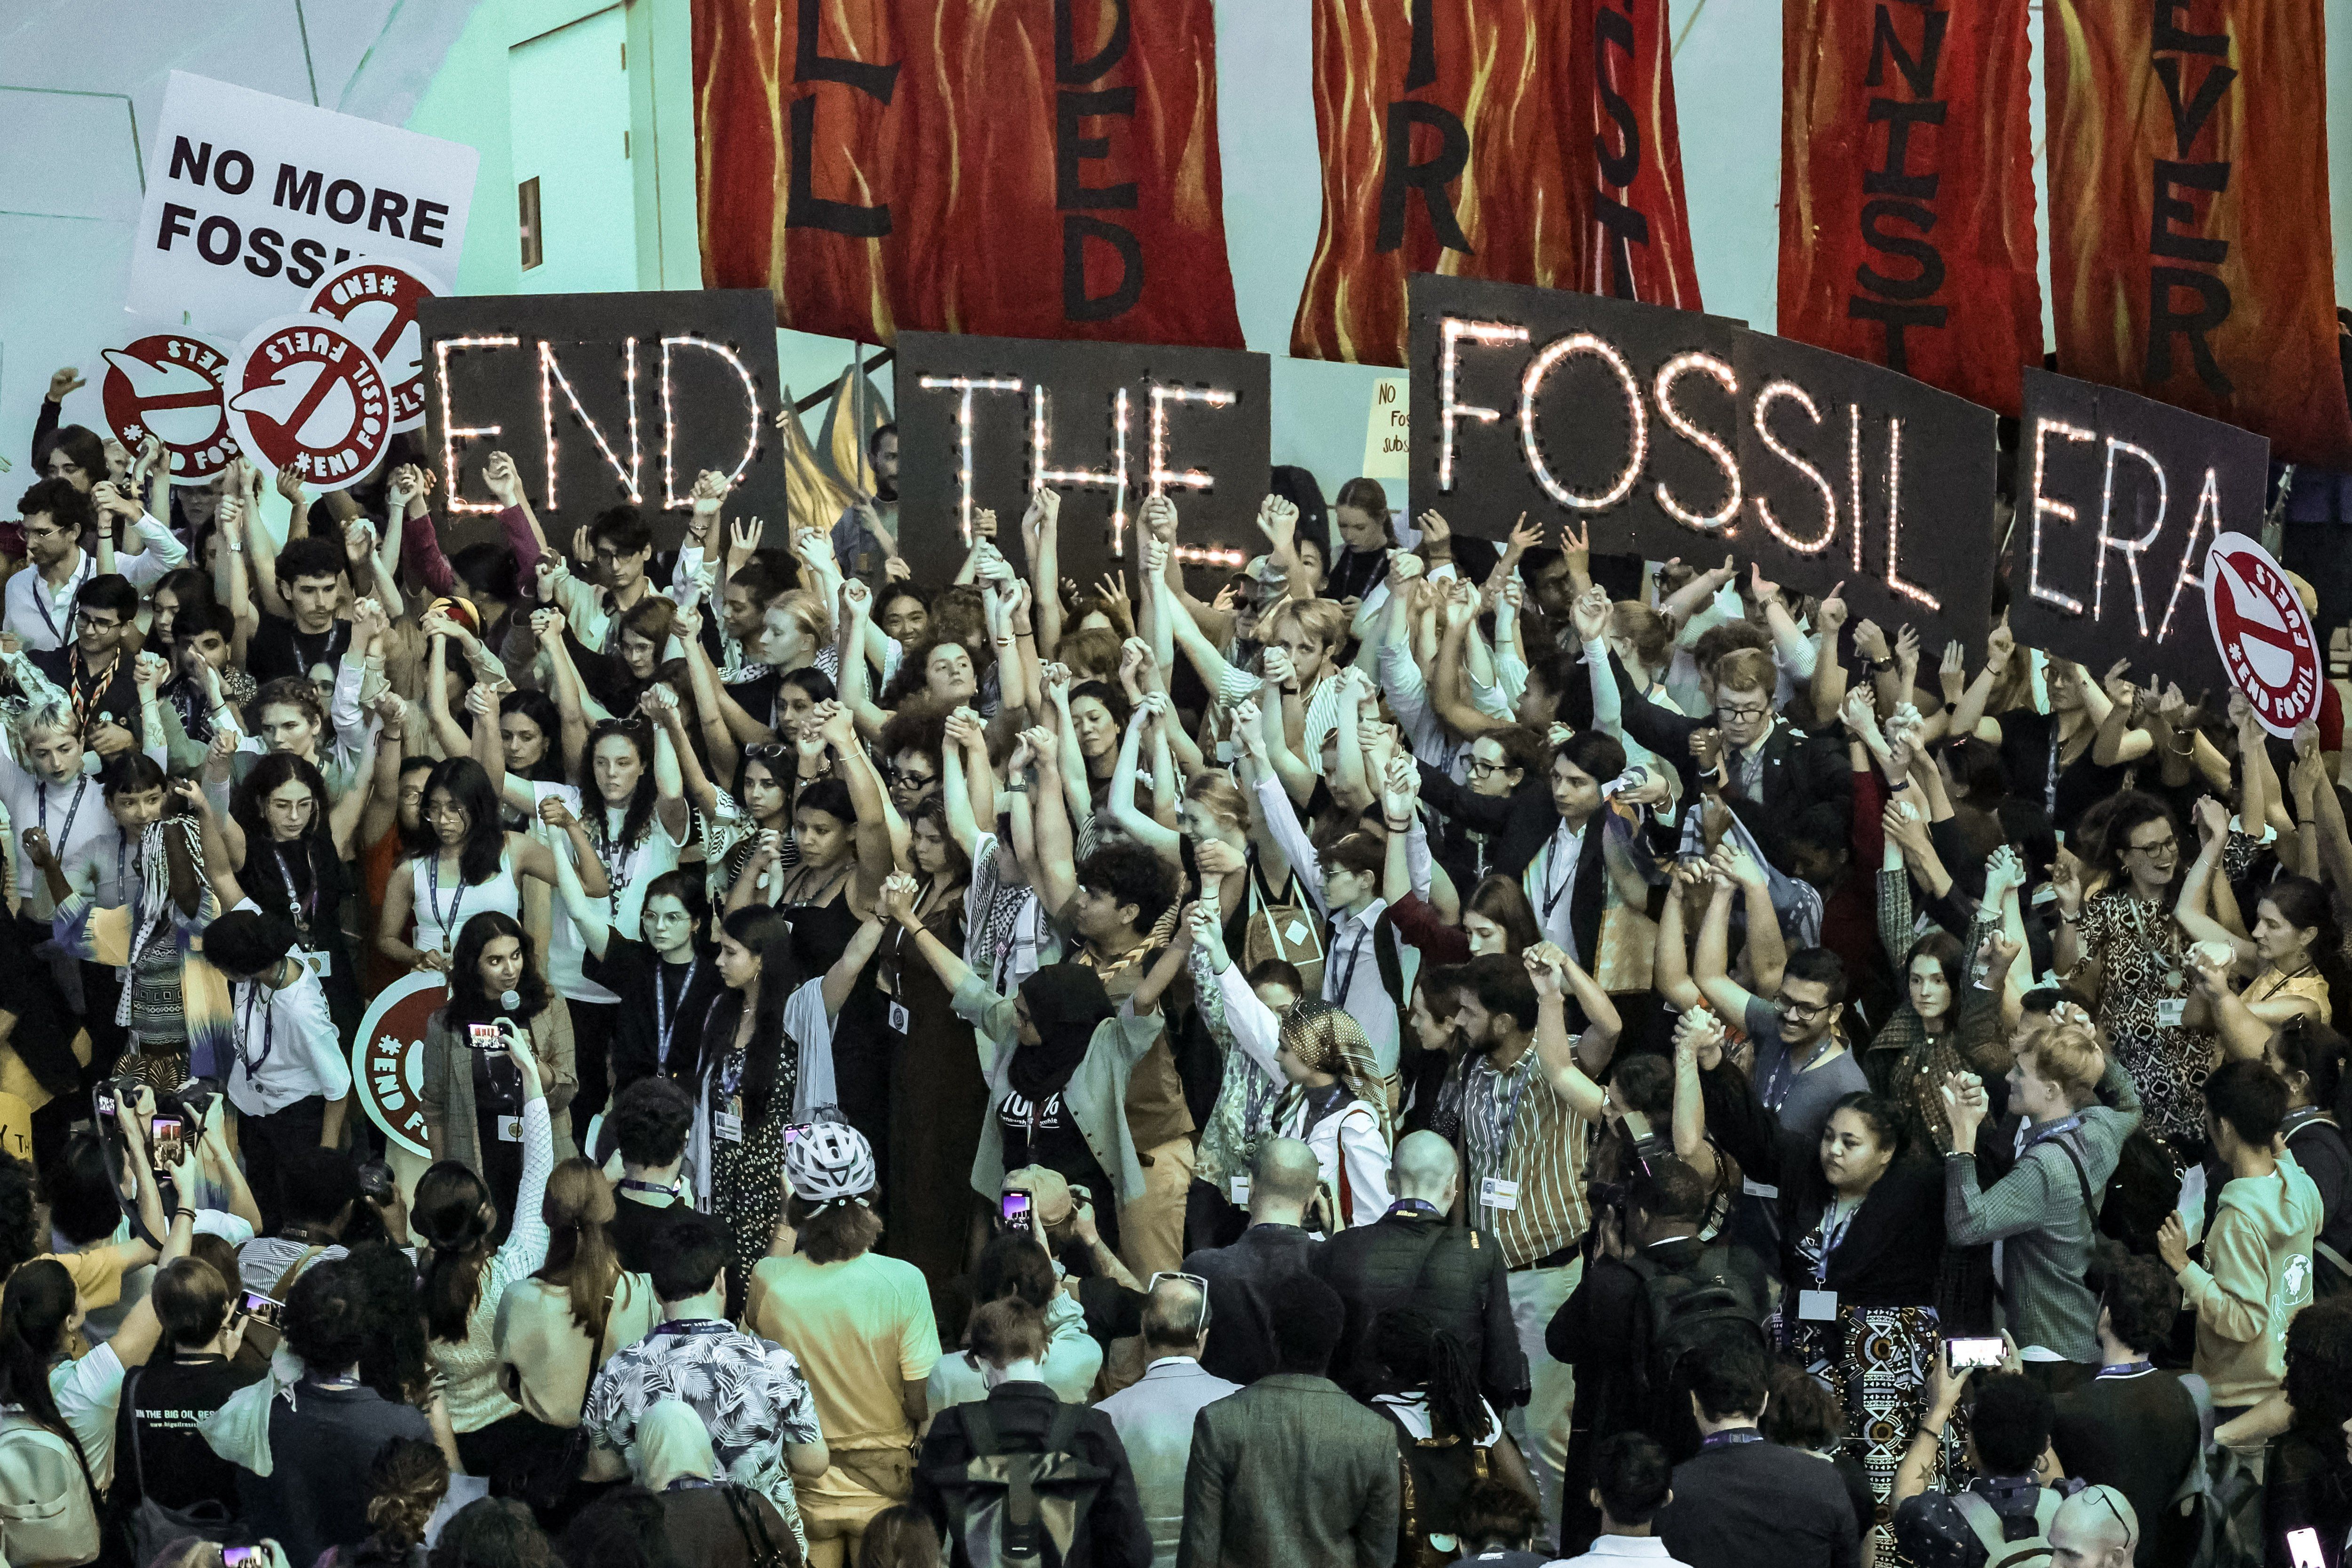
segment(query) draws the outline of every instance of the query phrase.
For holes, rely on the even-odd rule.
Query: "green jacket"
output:
[[[1087,1053],[1062,1094],[1094,1157],[1118,1184],[1117,1203],[1129,1204],[1141,1195],[1146,1183],[1124,1110],[1130,1071],[1160,1037],[1165,1025],[1159,1012],[1137,1018],[1122,1009],[1097,1027]],[[1002,1128],[995,1108],[1006,1094],[1018,1027],[1012,997],[993,993],[976,973],[968,976],[950,999],[955,1013],[975,1026],[975,1041],[990,1090],[971,1172],[972,1190],[992,1201],[998,1196],[1005,1172]]]

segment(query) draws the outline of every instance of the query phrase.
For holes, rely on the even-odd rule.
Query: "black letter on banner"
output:
[[[1079,85],[1096,80],[1122,62],[1129,45],[1130,23],[1129,0],[1114,0],[1115,17],[1108,39],[1094,57],[1082,62],[1076,59],[1071,0],[1055,0],[1055,11],[1056,84]]]
[[[1891,15],[1885,4],[1875,8],[1871,57],[1864,85],[1874,87],[1884,85],[1885,62],[1890,53],[1916,99],[1932,98],[1940,50],[1948,30],[1949,13],[1941,9],[1925,14],[1923,44],[1917,58],[1911,57],[1895,35]]]
[[[1888,121],[1888,141],[1882,168],[1864,172],[1864,189],[1867,195],[1902,196],[1923,201],[1933,199],[1938,189],[1940,175],[1936,173],[1916,174],[1906,172],[1910,131],[1915,123],[1943,124],[1946,119],[1946,100],[1905,101],[1886,99],[1872,99],[1867,116],[1872,122]]]
[[[1919,204],[1887,200],[1866,202],[1860,216],[1864,244],[1885,254],[1907,257],[1919,264],[1919,272],[1911,279],[1892,279],[1866,264],[1856,268],[1856,281],[1864,289],[1893,300],[1922,300],[1937,293],[1945,279],[1946,268],[1937,249],[1925,240],[1887,234],[1882,225],[1888,219],[1906,222],[1924,235],[1931,232],[1938,218],[1933,210]]]
[[[1459,117],[1439,106],[1415,100],[1398,100],[1388,105],[1386,160],[1377,251],[1400,249],[1403,240],[1405,206],[1409,187],[1418,187],[1440,243],[1449,249],[1473,254],[1444,187],[1465,171],[1470,153],[1470,136]],[[1410,163],[1410,131],[1415,123],[1431,126],[1439,132],[1443,142],[1436,157],[1423,164]]]
[[[2176,58],[2161,58],[2152,60],[2153,68],[2164,85],[2171,109],[2178,156],[2186,159],[2200,129],[2238,72],[2232,67],[2214,66],[2200,81],[2193,98],[2184,105],[2180,92],[2180,62]]]
[[[1602,135],[1596,133],[1593,144],[1603,181],[1622,190],[1631,186],[1639,172],[1642,150],[1639,123],[1630,104],[1616,91],[1603,62],[1604,46],[1614,45],[1631,65],[1636,41],[1630,17],[1603,7],[1595,16],[1595,79],[1606,114],[1618,126],[1623,149],[1613,155]]]
[[[2150,384],[2162,384],[2174,374],[2171,338],[2177,333],[2188,336],[2198,379],[2219,396],[2232,393],[2233,382],[2221,371],[2204,336],[2221,326],[2231,312],[2231,297],[2226,283],[2219,277],[2191,268],[2161,267],[2151,268],[2148,338],[2145,374]],[[2200,296],[2200,307],[2192,313],[2177,313],[2170,307],[2171,291],[2178,287],[2192,289]]]
[[[878,237],[891,233],[890,210],[887,203],[870,206],[820,198],[814,194],[811,166],[814,158],[815,99],[813,94],[795,100],[791,110],[791,167],[785,226],[819,228],[854,237]],[[899,65],[879,66],[821,54],[819,47],[819,0],[798,0],[794,82],[832,81],[853,87],[887,105],[891,102]]]
[[[1109,137],[1087,137],[1081,134],[1082,119],[1115,115],[1133,116],[1137,91],[1132,86],[1091,92],[1059,91],[1056,95],[1055,166],[1056,170],[1056,206],[1063,210],[1100,210],[1134,209],[1139,205],[1137,184],[1132,181],[1107,187],[1088,187],[1081,183],[1080,162],[1107,159],[1109,154]]]
[[[1143,284],[1144,260],[1139,241],[1129,230],[1120,226],[1074,214],[1063,217],[1064,255],[1063,305],[1066,320],[1076,321],[1108,321],[1121,315],[1138,302]],[[1122,259],[1122,276],[1120,285],[1109,295],[1098,298],[1087,295],[1085,273],[1085,246],[1089,237],[1101,239],[1117,250]]]
[[[2154,163],[2150,242],[2151,254],[2167,258],[2218,265],[2226,260],[2229,246],[2226,240],[2180,232],[2171,225],[2197,222],[2194,205],[2172,195],[2174,186],[2220,193],[2226,190],[2231,167],[2228,163],[2185,163],[2158,160]]]

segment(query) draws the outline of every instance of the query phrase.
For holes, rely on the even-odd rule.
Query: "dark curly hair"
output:
[[[1149,932],[1177,898],[1180,891],[1176,870],[1157,853],[1137,843],[1113,842],[1096,848],[1076,868],[1076,881],[1080,886],[1109,897],[1118,905],[1134,904],[1138,910],[1132,925],[1137,931]]]
[[[2287,1331],[2284,1388],[2293,1410],[2294,1427],[2342,1450],[2342,1425],[2352,1416],[2352,1296],[2341,1295],[2315,1301],[2299,1311]]]

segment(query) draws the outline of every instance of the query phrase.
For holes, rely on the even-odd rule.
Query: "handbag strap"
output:
[[[289,1289],[304,1267],[326,1249],[324,1244],[310,1245],[281,1275],[269,1293],[272,1300],[284,1303]]]
[[[614,1306],[623,1280],[629,1277],[625,1272],[617,1273],[605,1302],[606,1315],[603,1329],[590,1341],[587,1371],[582,1388],[579,1404],[581,1412],[583,1417],[590,1393],[601,1366],[600,1352],[604,1334],[610,1332]]]
[[[741,1488],[731,1482],[722,1482],[719,1489],[740,1533],[743,1538],[751,1562],[757,1568],[770,1568],[782,1560],[755,1503],[747,1500]]]

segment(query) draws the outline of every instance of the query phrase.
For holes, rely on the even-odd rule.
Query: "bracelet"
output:
[[[1884,673],[1895,669],[1898,662],[1893,657],[1882,659],[1866,660],[1868,668],[1874,672]]]
[[[1389,821],[1384,817],[1384,823],[1388,830],[1391,833],[1402,833],[1409,832],[1412,825],[1410,821],[1401,824],[1392,821]]]
[[[1912,781],[1906,777],[1893,782],[1888,785],[1890,792],[1911,788]]]
[[[2079,924],[2081,918],[2081,911],[2069,912],[2061,908],[2059,911],[2062,921],[2067,924]]]
[[[174,1217],[186,1216],[193,1220],[196,1215],[197,1211],[192,1208],[183,1206],[174,1210]]]

